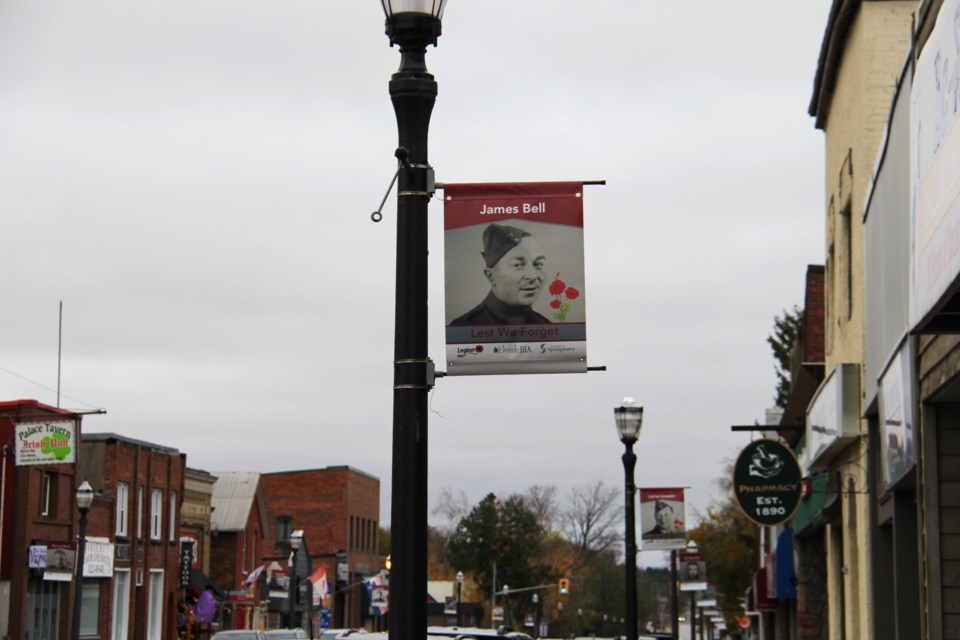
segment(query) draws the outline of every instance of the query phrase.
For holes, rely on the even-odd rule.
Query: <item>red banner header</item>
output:
[[[445,230],[512,219],[538,221],[579,227],[583,227],[583,184],[579,182],[525,182],[521,183],[488,183],[444,184],[445,218]]]

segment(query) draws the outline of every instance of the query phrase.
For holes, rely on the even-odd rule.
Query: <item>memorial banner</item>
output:
[[[508,183],[446,184],[444,188],[445,214],[445,310],[447,375],[469,375],[583,372],[587,371],[583,239],[583,187],[582,183],[556,182],[548,183]]]
[[[682,552],[677,555],[679,564],[678,571],[681,591],[697,591],[708,589],[705,554],[701,552]]]
[[[639,493],[642,550],[686,549],[684,488],[666,488],[650,489],[640,488]]]

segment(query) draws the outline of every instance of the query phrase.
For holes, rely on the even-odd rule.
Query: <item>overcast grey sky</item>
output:
[[[7,0],[0,9],[0,399],[32,398],[56,404],[58,303],[64,304],[61,406],[76,409],[104,408],[108,413],[84,419],[85,432],[110,431],[178,448],[193,467],[209,470],[280,470],[348,464],[381,478],[383,522],[389,521],[396,200],[391,195],[379,225],[369,220],[395,170],[396,124],[386,85],[400,59],[383,34],[383,13],[377,0],[260,0]],[[503,495],[539,483],[567,489],[598,480],[619,488],[624,477],[611,410],[628,394],[646,407],[638,449],[638,486],[687,486],[689,503],[704,509],[725,462],[751,438],[728,427],[761,419],[775,392],[773,358],[766,341],[776,315],[802,300],[806,264],[823,262],[823,138],[806,112],[830,2],[594,0],[450,0],[439,44],[426,59],[440,86],[431,128],[430,158],[440,182],[607,180],[585,191],[585,244],[589,364],[609,370],[590,374],[441,378],[430,400],[430,501],[445,487],[477,501],[490,491]],[[442,204],[431,204],[430,356],[444,369]]]

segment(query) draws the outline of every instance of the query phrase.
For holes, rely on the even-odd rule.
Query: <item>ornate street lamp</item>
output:
[[[621,406],[614,409],[615,419],[619,437],[626,449],[622,457],[625,476],[625,573],[626,613],[626,640],[637,640],[637,623],[636,560],[637,551],[635,529],[635,494],[634,473],[636,456],[633,452],[633,445],[637,442],[642,424],[643,408],[638,406],[632,398],[623,398]]]
[[[72,625],[72,640],[80,640],[80,624],[82,604],[83,574],[85,551],[85,543],[87,523],[87,516],[93,502],[94,492],[90,484],[85,479],[75,493],[77,508],[80,513],[79,528],[76,551],[75,566],[75,580],[74,603]]]
[[[427,209],[434,190],[434,174],[428,162],[428,133],[430,117],[437,93],[437,85],[425,64],[426,46],[435,45],[440,32],[445,0],[381,0],[386,18],[386,30],[391,46],[398,45],[401,53],[400,67],[389,82],[389,91],[396,115],[399,141],[396,155],[400,164],[398,173],[392,475],[391,518],[391,552],[398,555],[392,581],[389,632],[391,637],[406,640],[426,637],[427,607],[427,521],[428,509],[427,458],[428,393],[433,384],[433,365],[427,356],[427,287],[428,238]]]

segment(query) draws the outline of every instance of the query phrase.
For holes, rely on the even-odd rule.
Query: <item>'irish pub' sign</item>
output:
[[[59,420],[40,422],[22,422],[16,424],[15,432],[16,465],[72,463],[76,463],[76,450],[77,426],[75,420]]]

